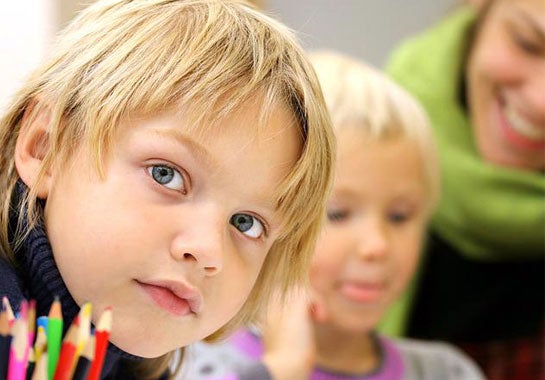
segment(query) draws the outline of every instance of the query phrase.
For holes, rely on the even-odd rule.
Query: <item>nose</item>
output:
[[[222,213],[219,208],[213,205],[202,206],[184,210],[183,214],[179,219],[178,230],[170,245],[170,254],[173,259],[186,265],[193,266],[204,272],[205,276],[213,276],[221,272],[223,266],[224,252],[226,248],[226,244],[225,239],[226,223]]]
[[[388,250],[388,235],[386,227],[380,218],[372,218],[364,221],[360,226],[358,233],[358,253],[361,258],[367,261],[375,261],[384,259]]]

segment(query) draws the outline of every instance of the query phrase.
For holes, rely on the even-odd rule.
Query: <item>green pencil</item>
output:
[[[63,323],[61,306],[59,298],[56,296],[48,315],[47,342],[48,364],[48,379],[53,380],[58,360],[62,341]]]

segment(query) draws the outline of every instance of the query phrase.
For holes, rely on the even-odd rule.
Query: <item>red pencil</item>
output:
[[[10,322],[10,326],[12,324],[15,318],[14,315],[13,311],[10,304],[9,299],[5,296],[2,298],[2,302],[4,310],[6,311],[8,316],[8,321]]]
[[[100,376],[102,369],[104,361],[106,350],[108,345],[108,341],[112,322],[112,313],[111,308],[107,308],[102,314],[100,318],[96,329],[95,336],[95,354],[87,380],[98,380]]]
[[[67,333],[64,339],[62,344],[58,361],[55,371],[53,380],[69,380],[71,375],[72,366],[73,364],[77,346],[77,342],[79,330],[79,325],[77,324],[77,320],[74,320]]]

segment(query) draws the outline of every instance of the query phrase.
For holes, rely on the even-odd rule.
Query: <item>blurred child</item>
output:
[[[271,307],[261,337],[253,330],[238,331],[228,342],[218,346],[200,344],[195,346],[196,360],[188,369],[194,371],[187,379],[310,379],[319,380],[352,379],[482,379],[479,369],[457,350],[445,344],[404,340],[392,340],[376,333],[375,328],[389,307],[403,291],[414,273],[430,216],[438,200],[438,173],[435,147],[425,114],[412,98],[377,71],[350,58],[333,53],[315,53],[312,57],[332,118],[338,142],[337,170],[332,194],[327,204],[327,223],[317,245],[310,269],[310,297],[300,290],[284,307]]]
[[[0,218],[0,290],[17,309],[23,297],[36,299],[38,316],[47,314],[55,295],[60,296],[65,320],[71,321],[84,301],[93,303],[93,321],[111,305],[114,319],[103,378],[143,379],[167,376],[173,351],[202,338],[213,339],[252,319],[277,283],[286,288],[300,279],[318,234],[332,171],[333,139],[329,119],[317,80],[290,30],[241,1],[110,0],[97,2],[81,13],[63,33],[50,59],[29,78],[0,122],[0,193],[3,197]]]

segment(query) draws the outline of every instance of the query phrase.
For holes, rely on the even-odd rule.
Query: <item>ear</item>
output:
[[[36,101],[30,103],[25,112],[21,121],[20,129],[15,148],[15,165],[18,173],[23,182],[30,188],[34,187],[44,164],[44,159],[49,149],[49,125],[51,118],[51,110],[49,106]],[[49,192],[51,181],[51,172],[48,168],[38,186],[37,191],[38,198],[46,199]],[[38,111],[36,115],[32,115],[34,108]]]

